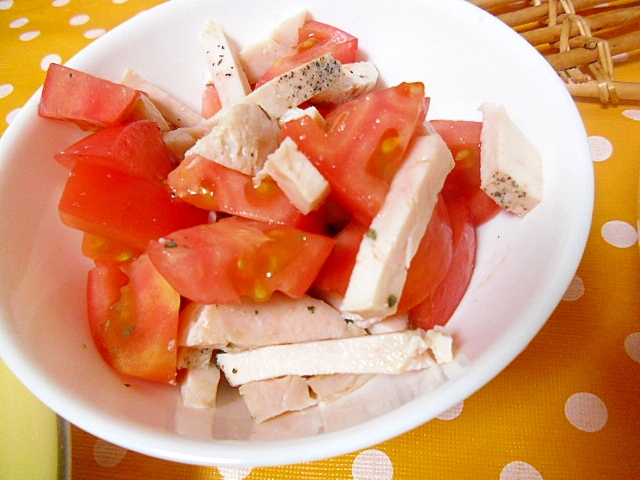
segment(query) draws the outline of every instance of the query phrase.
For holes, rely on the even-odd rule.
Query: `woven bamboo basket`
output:
[[[491,13],[515,30],[544,56],[564,81],[570,93],[575,97],[599,99],[603,105],[640,102],[640,82],[615,81],[615,64],[617,59],[625,58],[630,54],[640,54],[640,1],[619,1],[605,2],[598,0],[469,0],[474,4]]]

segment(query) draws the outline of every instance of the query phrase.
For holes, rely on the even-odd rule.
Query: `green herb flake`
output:
[[[309,312],[313,314],[315,310],[316,307],[314,306],[308,306],[307,308]]]
[[[377,238],[377,232],[375,229],[371,229],[366,232],[366,236],[371,239],[374,240],[378,239]]]
[[[178,247],[178,245],[176,241],[174,240],[172,240],[165,244],[165,248],[174,248]]]
[[[345,322],[348,324],[352,324],[355,322],[351,319],[345,319]]]
[[[128,327],[130,328],[125,329],[123,333],[123,337],[126,338],[132,334],[134,329],[133,327]]]
[[[398,301],[397,296],[393,295],[390,295],[387,302],[389,307],[393,307],[397,302]]]

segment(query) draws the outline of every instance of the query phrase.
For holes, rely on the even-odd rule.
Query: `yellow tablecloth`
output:
[[[638,168],[640,164],[640,105],[603,108],[599,103],[578,102],[589,135],[596,178],[595,215],[585,255],[572,284],[555,313],[529,347],[505,371],[469,399],[434,420],[402,436],[366,450],[328,460],[277,468],[207,468],[171,463],[124,450],[72,426],[73,479],[280,479],[325,478],[365,480],[414,479],[536,480],[573,479],[640,479],[640,269],[637,227]],[[158,0],[0,0],[0,135],[42,82],[49,61],[64,62],[94,39],[139,12],[163,2]],[[640,81],[640,61],[632,56],[617,59],[616,72],[618,80]]]

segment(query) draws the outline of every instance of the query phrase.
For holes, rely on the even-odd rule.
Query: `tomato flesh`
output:
[[[201,114],[203,118],[210,118],[223,108],[222,106],[218,92],[213,83],[209,83],[204,86],[202,97],[202,101]]]
[[[142,252],[124,244],[111,239],[102,237],[84,232],[81,249],[83,255],[98,262],[111,263],[119,263],[131,260],[139,256]]]
[[[353,220],[342,230],[335,237],[336,242],[334,247],[319,273],[314,282],[314,288],[322,292],[332,292],[341,296],[345,295],[351,274],[355,264],[356,256],[363,238],[369,227]]]
[[[334,240],[324,236],[305,232],[290,226],[271,225],[235,217],[230,217],[214,223],[194,227],[174,232],[162,240],[150,243],[147,253],[156,267],[181,295],[196,302],[208,304],[239,304],[243,295],[258,301],[267,301],[274,291],[278,290],[292,297],[302,297],[307,291],[334,245]]]
[[[294,225],[303,215],[289,200],[285,194],[271,178],[266,178],[259,186],[255,186],[252,177],[226,167],[215,162],[198,156],[190,156],[181,162],[179,166],[168,175],[168,183],[178,197],[188,203],[208,210],[222,212],[264,222],[271,223]]]
[[[177,338],[180,302],[180,296],[157,271],[146,255],[142,255],[137,259],[121,267],[100,263],[89,272],[87,286],[88,315],[91,334],[98,351],[107,363],[119,373],[147,380],[166,383],[175,382],[177,359]]]
[[[116,83],[58,64],[52,63],[47,70],[38,111],[39,115],[43,117],[74,122],[81,128],[85,130],[113,126],[125,121],[139,97],[140,93],[130,87]]]
[[[299,30],[299,41],[297,46],[289,53],[274,63],[263,76],[256,83],[256,88],[276,77],[326,54],[331,53],[335,59],[343,63],[355,63],[358,46],[358,39],[344,31],[320,22],[309,20]]]
[[[55,160],[71,170],[79,158],[111,166],[131,175],[157,181],[163,181],[173,168],[170,154],[164,142],[162,134],[156,122],[151,120],[138,120],[130,123],[102,129],[82,139],[61,152],[55,155]]]
[[[282,128],[283,136],[289,136],[330,183],[332,190],[331,196],[363,224],[368,224],[379,210],[389,189],[390,182],[400,166],[409,141],[425,114],[424,85],[420,83],[404,83],[397,86],[371,93],[366,96],[343,104],[328,115],[327,120],[331,126],[326,133],[311,118],[307,117],[285,123]]]
[[[208,212],[196,208],[172,196],[169,188],[158,182],[132,176],[111,167],[79,159],[69,175],[59,203],[59,214],[65,225],[102,237],[111,239],[141,251],[145,250],[149,242],[177,230],[206,222],[208,218]]]
[[[453,254],[451,264],[443,280],[428,297],[409,311],[409,318],[413,325],[427,330],[436,325],[444,325],[454,312],[464,295],[471,279],[475,263],[476,241],[476,234],[474,222],[468,207],[465,197],[459,197],[446,203],[452,226],[453,236]]]
[[[429,296],[443,280],[452,262],[453,255],[452,224],[443,197],[440,195],[424,235],[408,269],[406,282],[399,302],[397,312],[402,313],[407,311]]]
[[[431,124],[442,137],[451,151],[455,161],[455,166],[446,179],[442,194],[448,200],[457,198],[461,196],[465,197],[475,225],[481,225],[497,214],[501,209],[480,187],[481,182],[480,171],[481,152],[480,139],[482,122],[467,121],[432,120]]]

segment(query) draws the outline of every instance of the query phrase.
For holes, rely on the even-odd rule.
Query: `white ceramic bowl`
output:
[[[364,0],[175,0],[144,12],[100,38],[71,60],[68,65],[117,81],[128,66],[197,110],[207,72],[197,39],[206,18],[214,17],[240,46],[246,45],[265,37],[280,20],[307,7],[317,20],[336,25],[360,38],[361,51],[378,65],[383,83],[389,86],[405,81],[423,81],[432,100],[429,118],[481,119],[477,109],[481,102],[501,103],[543,155],[544,201],[523,220],[503,213],[480,229],[476,268],[469,291],[448,326],[453,335],[458,356],[468,363],[450,380],[427,371],[375,380],[339,403],[255,425],[238,398],[224,393],[215,413],[181,408],[178,389],[120,378],[102,360],[92,344],[85,316],[85,280],[91,263],[80,255],[81,234],[61,225],[56,208],[67,175],[51,156],[83,134],[73,125],[37,118],[38,93],[30,100],[3,136],[0,147],[0,230],[3,234],[0,262],[0,349],[3,359],[31,391],[53,410],[88,432],[129,449],[180,462],[211,465],[267,465],[292,463],[330,457],[367,447],[418,427],[471,395],[506,367],[530,342],[557,306],[579,264],[589,231],[593,204],[593,172],[585,131],[572,99],[548,64],[513,31],[493,17],[463,1],[395,0],[391,2]]]

